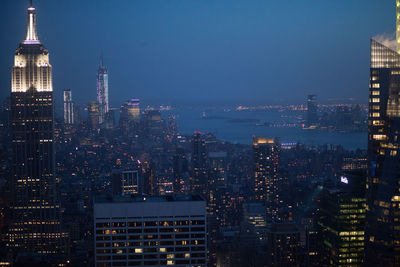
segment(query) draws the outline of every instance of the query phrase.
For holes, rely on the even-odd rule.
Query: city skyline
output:
[[[228,267],[281,266],[400,266],[400,0],[391,0],[391,24],[396,26],[396,34],[365,35],[382,26],[378,8],[372,0],[363,1],[365,14],[346,17],[352,9],[360,6],[353,2],[337,13],[343,0],[333,2],[313,0],[307,3],[255,1],[249,3],[223,0],[202,2],[182,0],[121,1],[117,7],[104,0],[84,2],[77,7],[74,1],[56,4],[43,0],[44,7],[37,17],[37,7],[31,0],[25,8],[25,34],[13,54],[9,95],[0,104],[0,266],[94,266],[193,266]],[[108,57],[100,53],[97,71],[92,69],[90,57],[96,53],[97,47],[105,48]],[[363,65],[369,58],[369,89],[363,87]],[[325,104],[331,93],[340,103]],[[368,104],[357,104],[364,94],[368,96]],[[56,101],[60,103],[64,113],[56,114]],[[368,43],[369,55],[363,55],[364,43]],[[364,26],[357,31],[353,28],[358,22]],[[137,89],[139,84],[149,86],[146,90]],[[8,37],[19,31],[11,27]],[[86,7],[84,18],[78,15]],[[54,31],[59,39],[52,42]],[[56,23],[67,17],[65,24]],[[288,35],[296,41],[287,42]],[[364,20],[364,15],[376,16]],[[78,25],[71,35],[72,25]]]
[[[198,103],[231,104],[249,104],[302,103],[305,94],[316,94],[321,102],[337,99],[353,98],[355,103],[366,103],[365,82],[368,76],[368,46],[366,40],[377,35],[394,33],[393,21],[395,17],[392,1],[372,1],[363,1],[364,12],[357,12],[359,3],[338,2],[321,4],[312,1],[302,4],[287,2],[272,4],[257,2],[250,4],[240,1],[229,4],[223,1],[216,3],[195,3],[178,1],[165,4],[156,1],[136,2],[121,2],[121,6],[111,6],[105,1],[96,1],[96,12],[88,12],[86,18],[84,10],[90,10],[94,2],[78,3],[72,0],[67,3],[37,2],[38,8],[43,15],[38,22],[38,31],[49,32],[45,42],[57,53],[53,64],[57,65],[54,75],[55,97],[57,103],[62,102],[61,88],[70,88],[80,104],[96,99],[96,80],[94,76],[102,50],[110,73],[110,105],[117,108],[126,100],[134,97],[141,98],[143,103],[167,104]],[[23,18],[18,11],[29,4],[22,1],[17,3],[3,3],[5,9],[11,10],[3,17],[15,25],[13,29],[22,28]],[[3,44],[8,47],[22,38],[18,30],[5,29],[7,33]],[[1,62],[10,62],[9,49],[0,53]],[[57,31],[47,29],[54,23],[60,25],[63,38],[59,38]],[[2,73],[0,83],[5,88],[9,83],[9,78]],[[55,15],[58,8],[70,11],[65,14]],[[335,39],[341,41],[341,46],[333,45]],[[74,22],[67,17],[70,13],[74,14]],[[111,38],[100,38],[106,32]],[[0,97],[4,98],[7,93],[2,91]],[[292,79],[286,79],[286,75],[290,75]],[[8,14],[16,14],[11,18]],[[336,74],[342,78],[337,80]],[[123,49],[128,44],[129,49]]]

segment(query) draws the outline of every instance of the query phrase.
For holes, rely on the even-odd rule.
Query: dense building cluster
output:
[[[54,115],[54,101],[49,53],[37,38],[35,8],[31,5],[28,9],[27,35],[16,51],[12,75],[11,96],[3,102],[0,112],[0,266],[188,266],[354,266],[373,265],[396,266],[400,264],[399,136],[400,132],[400,54],[372,39],[368,127],[368,150],[349,151],[340,146],[327,145],[317,146],[281,142],[279,137],[252,136],[252,145],[234,144],[219,140],[211,133],[181,134],[173,116],[165,117],[161,109],[148,107],[143,109],[139,99],[133,98],[123,103],[117,117],[109,103],[108,72],[102,60],[97,73],[97,100],[87,104],[85,117],[72,99],[72,90],[63,90],[63,115]],[[344,131],[362,130],[363,116],[359,106],[337,108],[337,125],[324,125],[324,115],[320,116],[315,95],[309,95],[307,101],[307,128],[312,129],[333,127]]]

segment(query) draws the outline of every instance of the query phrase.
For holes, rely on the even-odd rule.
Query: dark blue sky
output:
[[[395,28],[395,0],[172,0],[36,0],[39,39],[49,48],[53,72],[53,83],[57,98],[61,98],[62,89],[71,88],[75,102],[84,103],[95,98],[96,90],[95,76],[101,51],[103,51],[105,64],[109,71],[110,102],[115,108],[128,98],[139,97],[145,102],[155,104],[202,103],[244,104],[303,103],[306,94],[313,93],[318,95],[321,103],[332,99],[355,98],[356,102],[367,103],[369,62],[369,38],[384,33],[393,33]],[[0,75],[1,99],[9,94],[13,53],[25,34],[27,1],[2,0],[0,21],[1,37],[0,62]]]

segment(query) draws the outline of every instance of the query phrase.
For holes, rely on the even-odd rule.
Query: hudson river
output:
[[[170,115],[175,115],[180,134],[191,134],[196,131],[214,134],[218,139],[228,141],[233,143],[250,144],[254,135],[271,138],[280,137],[282,142],[298,142],[309,145],[319,145],[328,144],[341,145],[347,149],[354,150],[358,148],[362,149],[366,149],[367,143],[367,132],[362,132],[346,133],[322,131],[318,130],[303,130],[299,125],[306,113],[302,111],[283,111],[271,110],[239,111],[233,109],[211,108],[178,108],[171,110],[162,112],[165,119]]]

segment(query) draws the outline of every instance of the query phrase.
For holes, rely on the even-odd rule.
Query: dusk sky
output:
[[[96,73],[102,51],[104,55],[104,62],[109,72],[109,93],[111,106],[119,107],[123,101],[132,98],[140,98],[144,103],[161,104],[248,104],[303,103],[307,94],[317,94],[320,102],[341,102],[345,98],[354,98],[354,103],[366,103],[368,98],[369,60],[369,39],[380,34],[393,34],[395,29],[395,0],[276,0],[133,0],[84,0],[38,0],[33,2],[36,8],[39,39],[50,52],[50,61],[53,67],[53,86],[56,92],[57,101],[61,101],[61,91],[66,88],[71,89],[75,102],[83,104],[96,99]],[[2,0],[0,22],[2,44],[0,51],[0,99],[9,96],[14,52],[25,35],[26,27],[26,10],[30,1]]]

